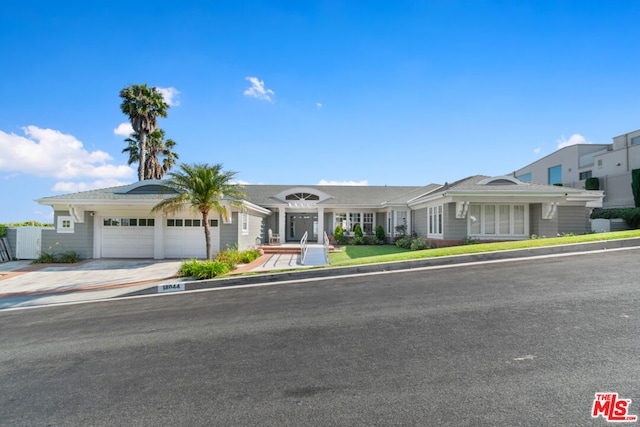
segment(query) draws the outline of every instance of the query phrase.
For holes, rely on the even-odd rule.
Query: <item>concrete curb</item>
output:
[[[260,283],[272,283],[301,280],[344,276],[356,274],[396,271],[419,268],[443,266],[479,262],[506,260],[548,255],[557,255],[625,248],[640,247],[640,238],[623,239],[582,243],[503,251],[487,252],[465,255],[445,256],[441,257],[373,264],[365,264],[356,266],[320,268],[299,271],[295,270],[286,272],[266,274],[185,282],[175,281],[180,283],[179,291],[197,290],[249,285]],[[160,292],[160,285],[122,295],[121,297],[156,294]]]

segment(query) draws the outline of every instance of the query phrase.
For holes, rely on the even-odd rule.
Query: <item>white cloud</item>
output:
[[[257,77],[246,77],[245,80],[251,81],[251,87],[247,88],[243,93],[244,95],[256,98],[261,100],[272,101],[271,95],[275,95],[275,92],[273,90],[265,88],[264,81],[259,80]]]
[[[323,179],[319,181],[318,185],[333,185],[354,186],[365,186],[369,185],[367,180],[357,181],[334,181],[336,180],[329,181]]]
[[[156,87],[156,88],[163,96],[165,102],[170,106],[177,106],[180,104],[178,100],[176,99],[175,99],[180,92],[175,88],[174,87],[170,87],[166,88]]]
[[[131,123],[127,122],[123,122],[118,125],[118,127],[114,129],[114,134],[128,137],[132,134],[134,133]]]
[[[90,182],[78,182],[62,181],[57,183],[52,187],[52,191],[67,192],[73,192],[86,191],[95,189],[119,186],[130,184],[130,181],[121,181],[113,179],[103,179]]]
[[[126,165],[115,165],[110,163],[113,159],[108,153],[98,150],[89,152],[84,148],[82,143],[73,136],[50,129],[42,129],[35,126],[29,126],[22,128],[26,136],[5,133],[0,130],[0,171],[7,172],[15,172],[42,177],[51,177],[65,180],[79,178],[109,179],[128,178],[135,176],[134,170]]]
[[[323,106],[323,104],[319,102],[317,102],[316,105],[317,109],[321,109]]]
[[[560,149],[569,146],[579,144],[591,144],[591,142],[587,142],[585,138],[582,135],[578,134],[574,134],[568,139],[567,140],[564,136],[559,139],[557,148]]]
[[[541,147],[538,147],[533,150],[535,154],[539,154],[541,151]]]

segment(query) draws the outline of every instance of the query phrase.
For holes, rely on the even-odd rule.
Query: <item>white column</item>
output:
[[[157,212],[154,218],[154,259],[165,259],[165,247],[166,249],[165,235],[164,231],[166,226],[166,216],[161,212]]]
[[[319,206],[318,211],[318,233],[317,240],[318,238],[318,243],[323,243],[324,233],[324,208]]]
[[[286,208],[285,206],[281,206],[280,208],[279,206],[279,230],[278,232],[280,236],[280,243],[284,244],[286,241],[287,230],[286,229]]]

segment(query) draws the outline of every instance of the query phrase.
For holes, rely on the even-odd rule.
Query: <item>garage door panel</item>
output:
[[[179,259],[196,258],[206,258],[206,249],[204,227],[168,227],[166,230],[166,257]],[[211,227],[211,243],[212,251],[215,253],[219,247],[219,233],[217,227]]]
[[[153,258],[154,254],[154,234],[153,227],[103,227],[102,240],[102,258]]]

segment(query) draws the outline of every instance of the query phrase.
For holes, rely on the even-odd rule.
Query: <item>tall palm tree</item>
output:
[[[168,187],[176,191],[175,195],[160,202],[154,207],[153,211],[175,212],[184,207],[188,206],[195,209],[201,213],[204,227],[206,246],[206,258],[211,260],[211,240],[209,220],[209,214],[212,209],[228,220],[228,212],[221,203],[223,198],[228,197],[231,204],[238,206],[242,205],[241,199],[247,197],[241,190],[241,185],[231,183],[237,172],[223,172],[221,164],[210,165],[206,164],[197,164],[189,165],[183,164],[179,166],[182,171],[169,173],[171,178],[167,181]]]
[[[162,179],[165,173],[175,165],[179,156],[173,149],[177,143],[171,139],[165,139],[165,131],[157,127],[155,131],[148,135],[144,169],[144,179]],[[138,163],[140,160],[140,134],[134,133],[129,138],[124,139],[129,145],[121,151],[124,153],[128,152],[129,156],[128,164]],[[159,160],[158,156],[163,156],[162,161]]]
[[[139,136],[140,153],[139,158],[138,177],[140,181],[145,179],[144,173],[147,149],[146,147],[148,135],[155,131],[157,127],[157,117],[166,117],[169,106],[164,100],[162,94],[154,87],[149,87],[145,84],[140,85],[132,85],[125,88],[120,91],[120,96],[122,100],[120,107],[123,113],[129,117],[134,130]]]

